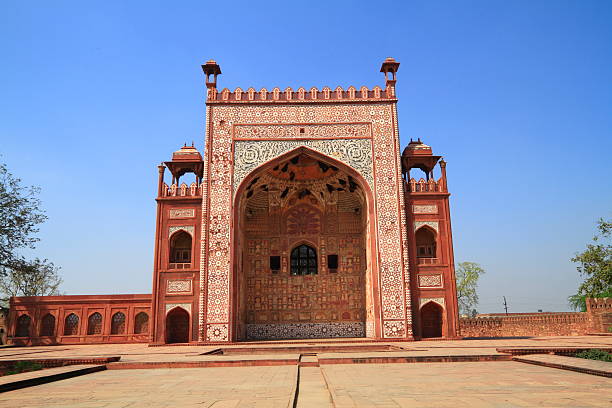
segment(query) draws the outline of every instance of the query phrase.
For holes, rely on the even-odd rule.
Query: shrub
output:
[[[612,354],[600,349],[589,349],[591,350],[586,350],[576,354],[575,357],[593,360],[597,360],[601,361],[612,362]]]
[[[7,369],[6,375],[16,374],[25,372],[41,370],[43,367],[41,364],[28,361],[19,361],[12,366],[8,371]]]

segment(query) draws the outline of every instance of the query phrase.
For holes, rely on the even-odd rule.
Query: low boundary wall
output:
[[[612,298],[603,298],[599,299],[587,299],[587,312],[522,313],[481,315],[474,318],[460,318],[460,332],[463,337],[511,337],[534,336],[561,336],[584,335],[590,333],[605,333],[612,329]]]

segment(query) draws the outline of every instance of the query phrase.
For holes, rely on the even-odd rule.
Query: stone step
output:
[[[33,386],[74,377],[88,374],[106,369],[105,365],[71,365],[69,366],[58,367],[4,376],[0,377],[0,392],[4,392]]]
[[[608,362],[572,357],[544,354],[535,355],[513,357],[514,361],[567,370],[588,374],[612,378],[612,362]]]

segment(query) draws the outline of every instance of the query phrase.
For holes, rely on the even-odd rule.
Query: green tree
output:
[[[475,308],[479,301],[477,290],[478,281],[479,277],[485,273],[484,269],[477,263],[471,262],[461,262],[456,267],[455,276],[456,274],[457,299],[458,297],[459,313],[462,315],[472,315],[476,310]]]
[[[37,187],[21,185],[21,180],[13,176],[8,170],[5,164],[0,163],[0,291],[4,297],[14,296],[41,295],[56,294],[61,280],[58,275],[58,268],[45,259],[27,260],[19,251],[23,249],[34,249],[36,244],[40,239],[34,235],[39,231],[39,225],[44,222],[47,218],[42,209],[38,195],[40,191]]]
[[[6,302],[10,296],[36,296],[59,295],[59,290],[62,280],[58,273],[59,269],[46,259],[42,260],[37,258],[30,261],[23,261],[17,266],[8,269],[5,275],[0,278],[0,293],[4,294],[8,298],[1,299]]]
[[[588,244],[586,249],[582,253],[577,253],[570,261],[578,263],[577,270],[584,279],[583,283],[579,287],[577,293],[568,298],[571,307],[577,310],[586,311],[586,305],[585,299],[588,297],[612,297],[612,247],[611,243],[612,229],[612,222],[600,218],[597,223],[597,232],[593,239],[592,243]]]

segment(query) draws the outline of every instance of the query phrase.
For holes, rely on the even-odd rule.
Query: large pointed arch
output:
[[[306,154],[310,156],[332,164],[342,170],[350,174],[355,178],[366,193],[366,199],[369,200],[368,207],[371,206],[373,199],[373,187],[366,180],[361,173],[356,170],[345,163],[332,157],[318,151],[305,146],[300,146],[263,163],[252,169],[246,177],[242,180],[234,193],[233,199],[235,208],[240,196],[257,175],[264,171],[273,167],[277,164],[290,158],[300,154]]]
[[[377,236],[374,194],[372,187],[358,171],[341,161],[305,146],[301,146],[282,154],[254,168],[242,181],[238,186],[233,196],[233,207],[230,237],[231,243],[231,268],[232,272],[230,283],[230,320],[233,324],[230,329],[230,338],[235,341],[245,337],[244,329],[241,325],[238,308],[239,286],[239,265],[241,261],[240,215],[242,207],[241,202],[244,198],[246,189],[261,175],[281,163],[299,155],[305,155],[334,167],[351,177],[360,188],[363,196],[363,207],[366,219],[364,234],[365,234],[365,263],[367,285],[365,297],[366,309],[364,313],[366,317],[365,328],[367,337],[382,337],[382,319],[379,277],[377,254]]]

